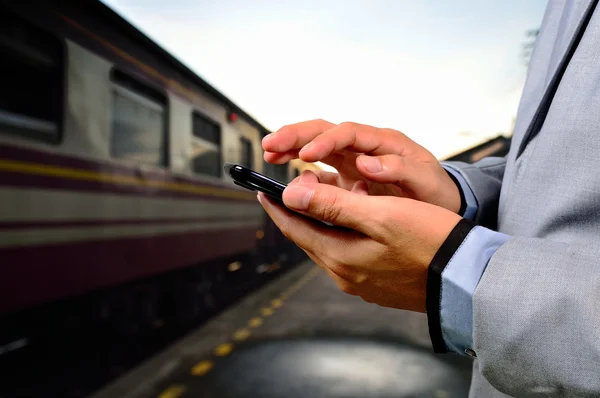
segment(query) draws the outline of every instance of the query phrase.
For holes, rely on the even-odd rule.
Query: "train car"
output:
[[[102,322],[133,332],[166,322],[165,317],[177,321],[195,319],[265,280],[266,276],[300,258],[297,247],[284,239],[257,202],[255,194],[235,186],[222,172],[223,162],[237,162],[283,181],[290,181],[298,169],[316,167],[301,162],[277,167],[263,162],[260,141],[268,132],[266,128],[101,2],[90,0],[73,1],[0,1],[0,205],[0,314],[6,341],[18,334],[60,324],[65,317],[72,322]]]

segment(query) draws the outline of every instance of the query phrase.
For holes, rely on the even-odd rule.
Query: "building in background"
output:
[[[471,148],[447,158],[443,160],[452,161],[461,161],[469,163],[474,163],[485,157],[492,156],[502,157],[508,153],[511,141],[511,136],[508,137],[501,135],[497,137],[489,140]]]

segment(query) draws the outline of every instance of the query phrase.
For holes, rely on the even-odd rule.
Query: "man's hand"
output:
[[[460,194],[455,184],[434,156],[427,150],[396,130],[379,128],[355,123],[344,123],[336,125],[323,120],[314,120],[286,126],[263,139],[264,158],[268,163],[282,164],[294,158],[299,158],[307,162],[321,161],[337,169],[339,173],[316,172],[321,182],[349,190],[359,181],[365,181],[369,195],[405,197],[437,205],[457,213],[461,206]]]
[[[406,198],[375,196],[370,196],[360,192],[353,192],[333,186],[319,183],[317,175],[307,171],[285,189],[283,195],[284,203],[291,211],[275,203],[262,193],[258,193],[259,200],[269,215],[287,238],[293,241],[301,248],[320,266],[324,268],[344,292],[362,297],[366,301],[389,307],[424,312],[426,308],[426,287],[428,266],[439,248],[460,219],[458,215],[441,207]],[[329,227],[294,212],[299,212],[315,219],[329,222],[338,227]]]

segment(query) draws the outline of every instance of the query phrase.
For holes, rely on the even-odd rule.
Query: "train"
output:
[[[242,164],[286,183],[306,169],[319,169],[318,165],[295,160],[283,166],[264,163],[260,141],[269,130],[102,2],[93,0],[63,1],[4,1],[0,2],[0,254],[0,354],[35,333],[47,334],[49,328],[103,325],[123,333],[138,333],[172,322],[193,321],[303,260],[304,253],[284,238],[259,205],[255,194],[234,185],[222,172],[224,161]]]

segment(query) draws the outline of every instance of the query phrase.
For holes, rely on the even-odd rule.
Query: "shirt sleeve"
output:
[[[452,253],[447,263],[436,268],[442,271],[439,285],[439,315],[433,318],[439,320],[439,324],[432,328],[441,331],[441,340],[434,344],[434,348],[443,345],[447,350],[462,355],[468,355],[472,352],[473,340],[473,295],[491,257],[500,246],[511,237],[477,225],[470,225],[467,229],[465,238],[457,238],[460,234],[457,230],[452,232],[445,244],[446,249],[450,246],[454,246]],[[454,180],[461,192],[461,199],[464,200],[462,218],[472,221],[476,219],[478,208],[478,202],[472,190],[460,172],[449,164],[441,164]],[[434,332],[431,337],[438,334]]]
[[[448,350],[463,355],[467,355],[472,352],[473,340],[473,295],[491,257],[502,244],[509,240],[510,236],[479,226],[474,226],[455,252],[441,274],[440,315],[440,323],[443,340]]]
[[[464,212],[461,216],[469,220],[474,220],[477,214],[478,204],[474,194],[462,175],[455,169],[451,166],[447,164],[441,164],[444,168],[454,179],[458,184],[458,188],[461,190],[466,203],[466,208]]]

